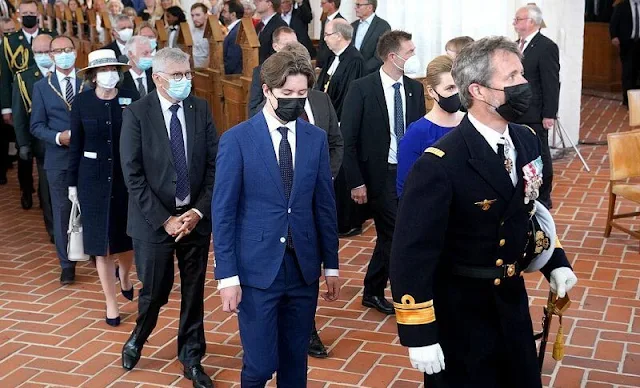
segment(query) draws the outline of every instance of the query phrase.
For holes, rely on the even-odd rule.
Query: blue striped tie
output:
[[[172,113],[170,124],[170,135],[171,133],[170,144],[177,176],[176,189],[176,198],[182,201],[190,194],[190,190],[189,173],[186,160],[184,140],[182,130],[182,126],[177,115],[177,111],[181,108],[176,103],[169,108]]]
[[[394,95],[394,131],[396,135],[396,138],[398,145],[404,134],[404,120],[402,100],[400,92],[401,83],[397,82],[392,86],[395,90]]]
[[[65,98],[69,105],[72,105],[74,98],[74,94],[71,77],[65,77],[64,80],[66,81]]]

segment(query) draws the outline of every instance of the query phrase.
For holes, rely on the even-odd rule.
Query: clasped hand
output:
[[[189,210],[180,216],[171,216],[167,221],[164,226],[165,231],[171,236],[176,238],[176,242],[186,235],[190,234],[200,220],[200,216],[193,210]]]

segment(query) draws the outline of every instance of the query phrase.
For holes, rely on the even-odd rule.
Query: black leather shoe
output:
[[[362,301],[362,305],[367,307],[374,308],[380,312],[384,314],[391,315],[395,314],[395,311],[393,305],[383,297],[374,296],[368,295],[364,295]]]
[[[311,335],[309,347],[308,351],[308,355],[315,358],[327,358],[328,354],[326,349],[321,340],[316,330],[314,330]]]
[[[184,373],[185,378],[191,380],[194,388],[214,388],[214,385],[211,379],[205,372],[203,368],[200,364],[196,364],[185,368]]]
[[[74,283],[75,281],[75,268],[71,267],[72,268],[63,268],[61,274],[60,279],[60,283],[63,285],[69,285]]]
[[[124,369],[128,370],[132,370],[137,364],[141,357],[142,345],[137,345],[138,340],[135,330],[124,345],[122,351],[122,365]]]
[[[351,237],[362,234],[362,227],[355,227],[344,233],[340,233],[338,234],[339,238],[344,238]]]
[[[21,197],[21,205],[23,209],[27,210],[32,208],[33,204],[32,194],[28,193],[25,191],[23,191]]]

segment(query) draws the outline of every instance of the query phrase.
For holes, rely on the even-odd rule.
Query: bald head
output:
[[[342,51],[345,47],[349,45],[353,37],[353,27],[344,19],[340,18],[336,18],[326,24],[324,34],[324,39],[329,49],[335,53]]]
[[[50,35],[46,34],[38,34],[38,36],[33,40],[32,45],[32,49],[34,53],[48,53],[49,51],[50,45],[52,38]]]

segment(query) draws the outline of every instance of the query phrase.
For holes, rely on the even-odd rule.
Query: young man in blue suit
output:
[[[237,37],[240,27],[241,20],[244,15],[244,8],[240,3],[235,0],[233,0],[224,4],[222,15],[225,24],[229,31],[223,42],[223,50],[225,74],[241,74],[243,67],[242,51],[240,46],[236,42]]]
[[[47,77],[40,80],[34,84],[30,128],[31,133],[46,144],[44,167],[49,184],[54,226],[54,237],[56,249],[62,270],[60,280],[62,285],[71,284],[75,281],[75,262],[69,261],[67,255],[67,230],[71,207],[71,203],[68,199],[68,189],[67,174],[71,134],[70,127],[70,115],[71,105],[75,96],[83,91],[82,81],[76,74],[75,62],[76,52],[73,41],[68,36],[57,36],[50,42],[50,54],[55,64],[55,71],[49,73]]]
[[[244,351],[241,383],[243,388],[263,387],[276,371],[279,387],[306,387],[307,353],[319,290],[319,279],[323,268],[328,291],[322,295],[325,300],[335,301],[339,296],[337,219],[330,167],[327,136],[324,131],[298,118],[304,109],[307,91],[313,87],[314,71],[309,61],[301,55],[283,51],[273,55],[263,63],[261,75],[266,103],[261,112],[225,133],[221,138],[216,165],[217,172],[212,203],[214,250],[216,259],[215,276],[218,280],[224,312],[238,312],[240,334]]]

